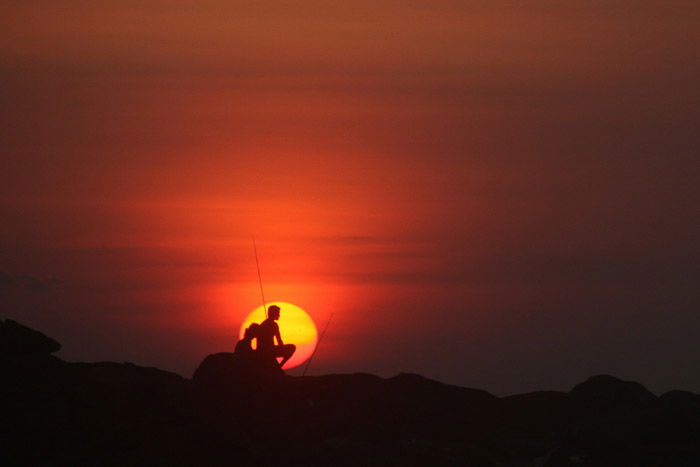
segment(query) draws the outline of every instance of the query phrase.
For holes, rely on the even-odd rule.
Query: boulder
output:
[[[218,353],[209,355],[205,358],[193,374],[192,381],[197,391],[204,399],[207,405],[222,408],[226,407],[253,410],[257,403],[261,403],[269,397],[278,398],[278,392],[287,392],[280,388],[286,385],[286,376],[274,360],[270,361],[258,358],[257,354],[245,355],[229,353]],[[240,407],[243,400],[246,407]]]
[[[636,382],[624,381],[609,375],[596,375],[577,385],[568,393],[573,401],[583,408],[597,410],[605,410],[627,406],[645,405],[656,401],[659,399],[641,384]]]
[[[239,384],[244,385],[252,381],[262,378],[283,376],[284,373],[275,362],[270,362],[251,356],[237,354],[225,352],[211,354],[206,357],[194,372],[192,380],[195,384],[203,385]]]
[[[0,355],[19,356],[36,355],[49,355],[61,349],[61,344],[38,331],[32,329],[12,320],[8,319],[0,323]]]
[[[639,383],[621,380],[610,375],[599,375],[590,378],[572,389],[569,394],[575,407],[574,420],[570,427],[565,445],[574,452],[581,454],[589,465],[679,465],[674,462],[664,464],[660,461],[671,454],[665,446],[669,443],[668,428],[674,423],[662,409],[659,398]]]

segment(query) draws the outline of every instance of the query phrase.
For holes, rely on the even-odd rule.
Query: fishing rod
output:
[[[252,239],[255,257],[260,289],[263,308],[266,318],[268,317],[266,306],[266,301],[264,293],[263,285],[256,244],[255,238],[253,235]],[[308,369],[312,360],[316,353],[326,333],[330,323],[335,313],[334,311],[330,316],[320,336],[316,346],[312,354],[309,358],[305,366],[302,376],[306,376],[305,375]]]
[[[311,362],[317,351],[325,335],[331,321],[335,313],[336,312],[332,312],[320,336],[317,344],[312,354],[309,358],[303,371],[302,376],[306,376],[305,375],[309,367]]]
[[[260,289],[263,309],[266,319],[268,317],[267,315],[266,302],[263,288],[263,284],[262,280],[258,256],[255,238],[254,235],[252,238],[255,257],[259,282]]]

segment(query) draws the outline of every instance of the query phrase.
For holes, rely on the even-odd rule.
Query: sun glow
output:
[[[305,362],[313,353],[316,346],[318,333],[315,325],[311,317],[301,308],[293,304],[285,302],[269,302],[266,306],[276,305],[280,307],[280,318],[278,321],[281,337],[285,344],[294,344],[297,348],[295,353],[289,361],[284,365],[283,369],[291,369]],[[265,309],[261,306],[253,310],[245,319],[241,325],[238,338],[242,338],[246,328],[255,323],[260,323],[266,319]],[[256,347],[255,340],[252,347]]]

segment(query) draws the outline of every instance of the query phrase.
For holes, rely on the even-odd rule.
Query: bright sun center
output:
[[[301,308],[293,304],[285,302],[273,302],[265,304],[267,306],[276,305],[280,307],[280,317],[277,322],[279,326],[282,340],[286,344],[292,344],[296,345],[296,351],[290,360],[287,361],[283,368],[288,369],[293,368],[301,364],[309,358],[313,353],[317,343],[317,329],[311,317]],[[254,323],[262,323],[266,318],[266,313],[264,308],[261,306],[252,311],[245,319],[242,324],[239,333],[239,338],[243,338],[245,329]],[[253,341],[253,347],[256,348],[257,342]]]

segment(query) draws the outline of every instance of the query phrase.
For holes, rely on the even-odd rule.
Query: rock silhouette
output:
[[[687,466],[700,465],[700,395],[684,391],[672,391],[657,397],[641,385],[606,375],[593,376],[568,392],[543,391],[500,398],[483,391],[443,384],[417,375],[404,373],[388,379],[362,373],[301,377],[291,377],[263,362],[243,359],[229,352],[207,355],[190,380],[165,371],[124,363],[69,363],[52,355],[61,345],[38,332],[10,320],[0,323],[0,371],[2,375],[0,414],[0,465],[85,465],[90,466],[145,465],[437,465],[506,466]]]
[[[47,355],[61,350],[61,345],[56,341],[35,330],[7,318],[4,322],[0,322],[0,355]]]

